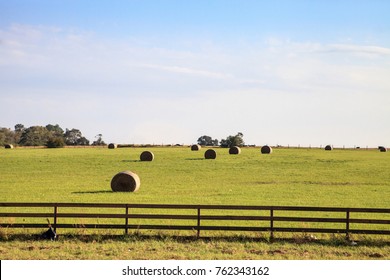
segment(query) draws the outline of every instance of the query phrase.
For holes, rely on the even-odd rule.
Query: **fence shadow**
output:
[[[336,247],[367,246],[373,248],[377,247],[380,248],[388,247],[390,250],[390,240],[386,239],[362,239],[354,244],[342,237],[334,239],[330,238],[328,239],[308,240],[302,241],[295,238],[275,238],[271,240],[267,238],[263,237],[233,236],[228,237],[224,236],[203,236],[205,237],[169,235],[162,234],[152,235],[140,235],[139,233],[135,232],[136,233],[125,235],[93,234],[66,234],[58,236],[58,240],[83,242],[87,243],[99,241],[100,242],[105,241],[130,242],[162,242],[166,241],[175,242],[181,244],[196,243],[200,242],[205,243],[226,242],[227,243],[252,243],[285,244],[302,245],[300,244],[311,245],[318,245],[330,247]],[[32,241],[43,240],[47,241],[47,239],[43,239],[41,234],[9,234],[6,238],[0,237],[0,242],[11,241]]]

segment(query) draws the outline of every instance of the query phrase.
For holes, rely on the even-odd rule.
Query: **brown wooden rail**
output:
[[[58,229],[72,228],[99,229],[122,229],[126,235],[130,229],[137,230],[147,229],[152,230],[180,230],[195,231],[199,238],[201,231],[236,231],[269,232],[272,239],[277,232],[330,233],[344,233],[349,240],[351,234],[363,234],[390,235],[390,209],[370,208],[311,207],[291,206],[255,206],[233,205],[193,205],[171,204],[122,204],[100,203],[26,203],[4,202],[0,204],[0,227],[7,228],[47,228],[46,218],[50,220],[53,227],[58,233]],[[177,224],[176,220],[184,220],[191,221],[184,224]],[[240,224],[228,225],[226,221],[234,221]],[[154,209],[158,209],[158,213],[148,213]],[[88,219],[89,221],[80,223],[80,219]],[[35,223],[38,219],[42,219],[42,223]],[[109,219],[107,223],[102,222],[102,219]],[[165,211],[171,212],[168,214],[161,214]],[[369,214],[369,218],[360,217]],[[190,213],[179,213],[184,210]],[[206,224],[211,220],[212,224]]]

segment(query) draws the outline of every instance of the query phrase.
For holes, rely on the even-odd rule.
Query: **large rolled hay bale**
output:
[[[6,144],[3,146],[7,149],[12,149],[15,147],[11,144]]]
[[[201,146],[197,144],[195,144],[191,146],[191,151],[199,151],[201,148]]]
[[[326,145],[325,148],[326,151],[330,151],[334,149],[333,148],[331,145]]]
[[[152,152],[148,151],[145,151],[141,153],[140,158],[141,161],[153,161],[154,157],[154,154]]]
[[[387,148],[383,146],[379,146],[378,148],[380,152],[387,152]]]
[[[110,149],[116,149],[117,148],[117,144],[111,143],[108,145],[109,150]]]
[[[205,153],[204,155],[205,159],[215,159],[216,157],[216,151],[212,149],[208,149]]]
[[[117,192],[137,192],[140,186],[140,179],[138,175],[130,171],[124,171],[117,174],[112,178],[111,183],[111,187],[112,191]]]
[[[265,145],[261,147],[261,153],[264,154],[271,154],[272,152],[272,148],[270,146],[266,145]]]
[[[240,147],[236,146],[234,146],[229,149],[229,154],[240,154],[241,152],[241,151]]]

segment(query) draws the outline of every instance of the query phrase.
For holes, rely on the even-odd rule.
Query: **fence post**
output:
[[[349,230],[350,228],[350,212],[348,208],[346,211],[346,238],[349,242],[350,238]]]
[[[271,242],[274,238],[274,212],[273,207],[271,207],[270,212],[270,236]]]
[[[125,235],[128,235],[128,212],[129,214],[128,209],[129,208],[127,204],[126,205],[126,209],[125,214],[126,212],[125,225]]]
[[[197,238],[201,237],[200,236],[200,215],[201,211],[199,210],[201,210],[199,206],[197,209]]]
[[[55,233],[57,230],[57,211],[58,213],[57,205],[55,205],[54,208],[54,222],[53,220],[54,228]]]

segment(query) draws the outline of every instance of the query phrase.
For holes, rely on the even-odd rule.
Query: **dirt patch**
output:
[[[384,256],[382,254],[378,253],[374,253],[367,255],[371,258],[384,258]]]
[[[257,250],[254,249],[247,251],[252,254],[259,255],[264,255],[265,252],[261,250]]]
[[[286,252],[278,249],[274,250],[271,250],[267,252],[269,255],[282,255],[286,254]]]

